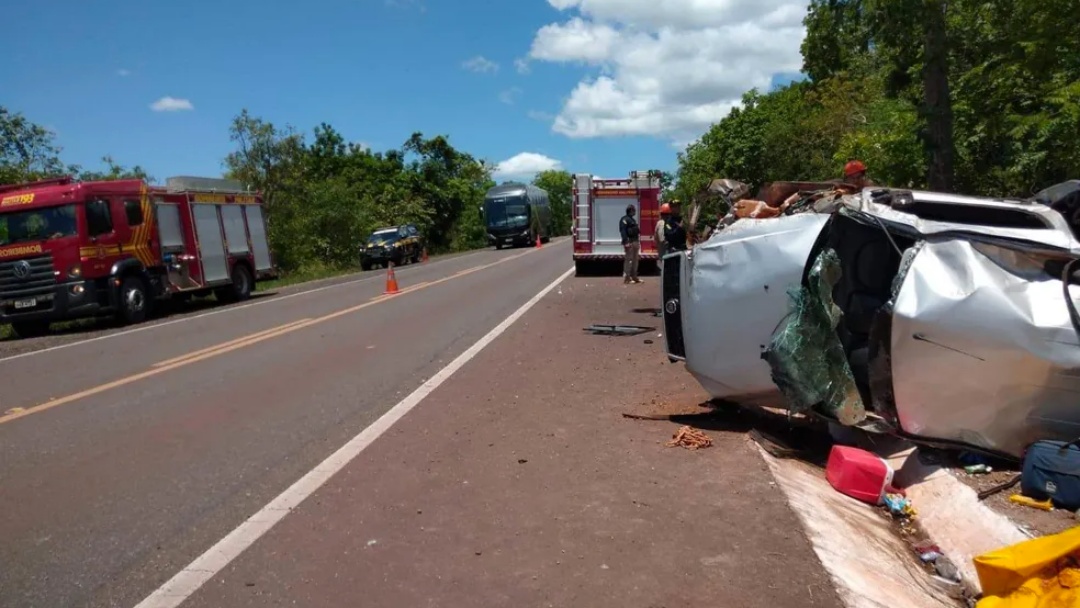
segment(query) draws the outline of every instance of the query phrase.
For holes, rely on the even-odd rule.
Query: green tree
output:
[[[554,235],[566,235],[570,233],[572,218],[572,207],[573,178],[572,174],[564,170],[546,170],[536,174],[531,184],[548,192],[553,220]]]
[[[47,129],[30,121],[20,113],[15,113],[0,105],[0,184],[21,183],[64,174],[66,168],[60,160],[61,149],[54,143],[54,135]]]
[[[96,171],[84,170],[79,167],[74,165],[69,167],[69,172],[75,174],[80,181],[99,181],[129,179],[141,179],[151,183],[155,180],[139,165],[128,168],[115,162],[111,156],[107,155],[102,158],[102,162],[105,166],[105,170],[101,171]]]

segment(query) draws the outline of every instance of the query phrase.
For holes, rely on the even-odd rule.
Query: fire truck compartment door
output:
[[[249,253],[249,248],[247,234],[245,228],[243,212],[240,206],[236,205],[226,205],[221,207],[222,220],[224,228],[228,253],[231,255],[244,255]]]
[[[210,282],[227,280],[229,275],[218,205],[208,204],[193,204],[196,235],[198,240],[205,281]]]
[[[624,255],[619,227],[619,222],[624,215],[627,206],[632,205],[637,209],[639,205],[637,199],[630,197],[610,197],[596,196],[594,200],[593,208],[594,216],[593,227],[595,236],[593,249],[593,253],[604,255]]]
[[[249,235],[254,255],[255,268],[257,272],[272,270],[272,265],[263,215],[261,207],[249,205],[244,207],[246,215]]]
[[[185,246],[181,224],[180,211],[179,206],[175,204],[158,203],[156,208],[156,212],[161,248],[166,251],[173,250],[183,250]]]

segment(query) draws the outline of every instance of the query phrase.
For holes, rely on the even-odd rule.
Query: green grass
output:
[[[281,272],[277,279],[258,282],[257,291],[266,291],[303,283],[334,278],[350,274],[361,272],[360,266],[342,268],[320,267],[308,268],[287,272]]]

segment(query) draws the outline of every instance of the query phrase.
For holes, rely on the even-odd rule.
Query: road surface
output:
[[[714,449],[697,452],[662,447],[674,428],[670,423],[632,422],[619,415],[676,392],[692,405],[699,396],[686,374],[662,358],[661,337],[608,338],[585,335],[580,328],[595,322],[658,322],[634,311],[655,301],[656,282],[624,287],[618,279],[565,278],[571,265],[568,241],[536,249],[490,251],[399,271],[400,295],[384,297],[382,279],[342,284],[0,360],[0,511],[0,606],[446,606],[839,606],[836,594],[759,456],[739,434],[719,435]]]

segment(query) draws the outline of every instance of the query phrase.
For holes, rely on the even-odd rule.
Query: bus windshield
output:
[[[53,239],[76,235],[77,231],[76,210],[74,205],[62,205],[0,214],[0,246],[21,242]]]
[[[502,227],[509,228],[524,227],[529,224],[529,207],[522,196],[511,198],[485,199],[485,219],[488,227]]]

